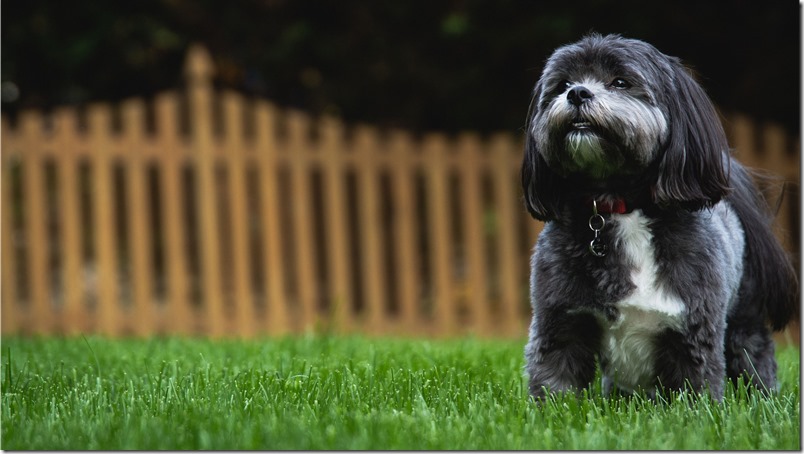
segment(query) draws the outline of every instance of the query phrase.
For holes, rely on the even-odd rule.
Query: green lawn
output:
[[[209,449],[307,450],[386,449],[418,450],[535,449],[777,449],[800,450],[799,351],[791,347],[779,351],[781,393],[767,399],[729,387],[723,405],[681,394],[668,403],[646,401],[638,397],[603,399],[595,388],[589,398],[558,397],[540,406],[528,399],[523,371],[522,341],[490,341],[471,339],[435,341],[341,337],[306,337],[271,340],[219,342],[173,338],[145,340],[112,340],[82,338],[2,339],[2,448],[7,450],[118,449],[156,450]]]

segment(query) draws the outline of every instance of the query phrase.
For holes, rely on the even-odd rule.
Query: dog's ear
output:
[[[665,152],[658,165],[658,179],[653,192],[654,201],[661,206],[673,206],[696,210],[714,205],[729,192],[729,168],[728,145],[725,134],[714,107],[705,92],[688,71],[677,59],[672,59],[674,87],[668,87],[666,103],[669,110],[669,137]]]
[[[535,87],[526,125],[526,131],[524,157],[521,172],[521,181],[523,189],[525,204],[528,211],[534,218],[544,221],[552,220],[556,217],[560,201],[560,197],[563,192],[560,187],[562,179],[550,169],[539,150],[533,137],[534,132],[533,127],[534,116],[538,113],[541,90],[541,81]]]

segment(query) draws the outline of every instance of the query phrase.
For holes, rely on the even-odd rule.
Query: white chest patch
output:
[[[648,226],[649,220],[643,216],[641,210],[636,210],[631,213],[622,215],[614,215],[617,222],[613,224],[615,242],[615,246],[623,251],[628,265],[632,269],[631,278],[636,287],[626,298],[618,302],[619,318],[613,322],[605,322],[602,346],[602,354],[607,358],[607,366],[603,372],[607,376],[619,387],[626,390],[647,389],[652,388],[655,383],[654,346],[656,335],[668,327],[679,328],[685,306],[679,298],[663,289],[657,280],[657,268],[651,232]]]

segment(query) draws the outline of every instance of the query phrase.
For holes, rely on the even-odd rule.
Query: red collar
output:
[[[620,198],[613,199],[607,198],[602,200],[596,200],[597,209],[598,213],[603,214],[624,214],[629,211],[626,204],[624,199]],[[592,206],[592,200],[590,199],[588,203],[591,210]]]

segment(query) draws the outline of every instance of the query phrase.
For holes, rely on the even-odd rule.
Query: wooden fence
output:
[[[190,48],[185,69],[187,93],[165,92],[149,102],[134,98],[117,106],[101,103],[82,109],[67,107],[48,112],[23,111],[14,123],[2,118],[2,333],[62,333],[95,332],[113,336],[167,334],[243,337],[295,333],[311,330],[380,334],[446,336],[471,333],[483,336],[524,337],[530,313],[527,300],[529,252],[542,225],[528,218],[521,201],[518,176],[522,150],[521,137],[503,133],[486,138],[470,133],[450,137],[436,133],[415,136],[400,130],[382,131],[369,126],[346,127],[333,117],[314,120],[299,111],[280,110],[263,99],[249,100],[232,91],[216,92],[212,86],[213,65],[204,48]],[[789,182],[798,182],[798,145],[775,126],[759,128],[743,117],[732,116],[726,126],[742,160],[781,175]],[[793,186],[779,212],[780,233],[791,251],[798,251],[798,185]]]

